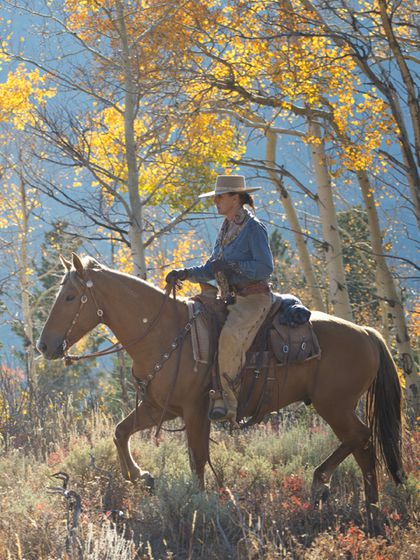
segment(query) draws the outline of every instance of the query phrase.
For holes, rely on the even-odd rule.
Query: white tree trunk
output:
[[[21,297],[21,306],[23,329],[25,338],[24,349],[26,356],[26,370],[29,393],[29,406],[31,411],[36,402],[35,396],[36,392],[36,367],[35,356],[34,335],[32,313],[30,301],[30,283],[28,273],[30,266],[28,255],[29,233],[28,206],[26,187],[24,179],[19,176],[19,192],[20,198],[19,203],[21,215],[21,220],[18,226],[19,230],[19,238],[17,243],[16,260]]]
[[[342,249],[333,197],[330,177],[324,143],[321,132],[320,126],[317,122],[309,121],[309,134],[316,139],[310,144],[310,148],[317,186],[318,204],[323,233],[325,257],[329,281],[330,302],[336,315],[347,320],[353,319],[347,287],[342,254]]]
[[[395,339],[400,358],[400,363],[406,378],[406,391],[407,405],[413,409],[417,405],[420,392],[420,378],[417,373],[417,369],[413,351],[410,344],[403,305],[393,278],[386,261],[384,254],[383,241],[374,196],[367,173],[360,170],[357,174],[367,212],[371,244],[379,276],[382,283],[383,294],[386,304],[387,315],[391,317],[391,326],[395,333]]]
[[[388,306],[385,297],[385,292],[384,285],[381,272],[376,265],[375,278],[376,286],[379,299],[380,314],[382,327],[382,333],[386,341],[389,342],[390,338],[390,318],[388,315]]]
[[[306,282],[311,292],[312,304],[314,308],[321,311],[325,311],[324,303],[321,291],[314,273],[307,245],[292,201],[283,183],[275,170],[277,135],[268,128],[266,131],[266,161],[268,165],[273,164],[273,168],[268,167],[268,173],[278,192],[289,224],[293,232],[300,262]]]
[[[414,134],[416,150],[417,164],[420,165],[420,113],[415,84],[401,48],[394,33],[392,25],[392,21],[387,12],[387,3],[383,0],[378,0],[379,9],[382,23],[387,40],[397,62],[407,93],[407,103],[409,110]]]
[[[134,83],[132,77],[132,66],[130,60],[130,50],[124,16],[124,9],[121,0],[117,0],[118,27],[121,41],[122,68],[124,75],[125,98],[124,121],[124,130],[125,152],[127,167],[127,187],[129,195],[130,205],[130,216],[129,237],[131,245],[131,250],[134,268],[134,274],[145,279],[147,274],[144,245],[143,240],[143,204],[139,192],[139,183],[138,160],[136,150],[135,132],[136,102],[137,97]]]

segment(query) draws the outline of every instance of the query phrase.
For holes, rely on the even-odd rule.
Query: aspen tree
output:
[[[30,71],[21,64],[16,68],[9,72],[4,82],[0,84],[0,120],[2,124],[2,130],[0,134],[0,152],[2,159],[0,202],[0,231],[10,240],[5,245],[4,253],[5,260],[11,262],[17,278],[17,290],[18,300],[14,302],[20,311],[21,328],[25,339],[25,364],[29,393],[29,405],[33,407],[36,388],[36,373],[33,313],[30,300],[34,282],[31,260],[31,250],[34,213],[40,205],[37,192],[27,184],[26,170],[27,160],[31,142],[24,135],[24,130],[34,123],[36,108],[44,105],[48,99],[54,96],[55,91],[46,85],[46,78],[38,70]]]

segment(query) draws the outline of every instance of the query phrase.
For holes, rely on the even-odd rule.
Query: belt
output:
[[[238,295],[243,297],[248,295],[264,293],[269,294],[271,291],[271,284],[266,280],[259,281],[250,283],[238,284],[232,287],[232,291],[233,291]]]

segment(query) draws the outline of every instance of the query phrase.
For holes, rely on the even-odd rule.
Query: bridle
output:
[[[82,294],[80,297],[80,302],[79,307],[68,329],[65,334],[62,347],[63,349],[63,357],[66,366],[72,365],[72,363],[85,359],[107,355],[121,351],[124,347],[119,343],[114,343],[110,346],[102,350],[82,355],[71,355],[67,353],[69,337],[71,333],[78,321],[84,306],[89,300],[87,293],[88,291],[96,307],[96,314],[101,321],[104,315],[103,309],[99,307],[93,289],[94,284],[91,279],[85,280],[79,277],[78,280],[81,284],[83,288]]]

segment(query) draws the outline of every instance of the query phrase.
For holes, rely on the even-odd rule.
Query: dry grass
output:
[[[134,453],[143,466],[156,475],[156,491],[152,496],[139,484],[133,485],[121,479],[112,442],[113,424],[105,413],[96,411],[83,420],[61,421],[56,445],[45,440],[46,457],[42,458],[27,447],[5,450],[0,457],[1,516],[0,521],[0,558],[18,560],[86,559],[90,560],[137,559],[275,559],[279,558],[314,559],[412,559],[420,557],[420,547],[416,540],[417,518],[415,459],[420,448],[420,440],[415,433],[409,438],[406,449],[409,478],[405,488],[397,488],[386,479],[381,480],[382,509],[388,523],[382,538],[368,538],[365,533],[363,499],[358,469],[350,458],[339,468],[332,481],[330,504],[321,511],[312,511],[310,504],[310,485],[313,468],[334,448],[334,437],[307,411],[274,427],[270,424],[233,437],[223,431],[215,431],[213,435],[218,444],[212,444],[212,461],[223,486],[218,487],[211,471],[207,472],[207,493],[200,492],[190,474],[183,435],[164,433],[156,446],[152,432],[133,437]],[[60,488],[62,481],[50,477],[56,471],[64,471],[70,476],[68,488],[80,496],[82,507],[76,528],[71,532],[76,506],[73,498],[49,491],[48,487]]]

